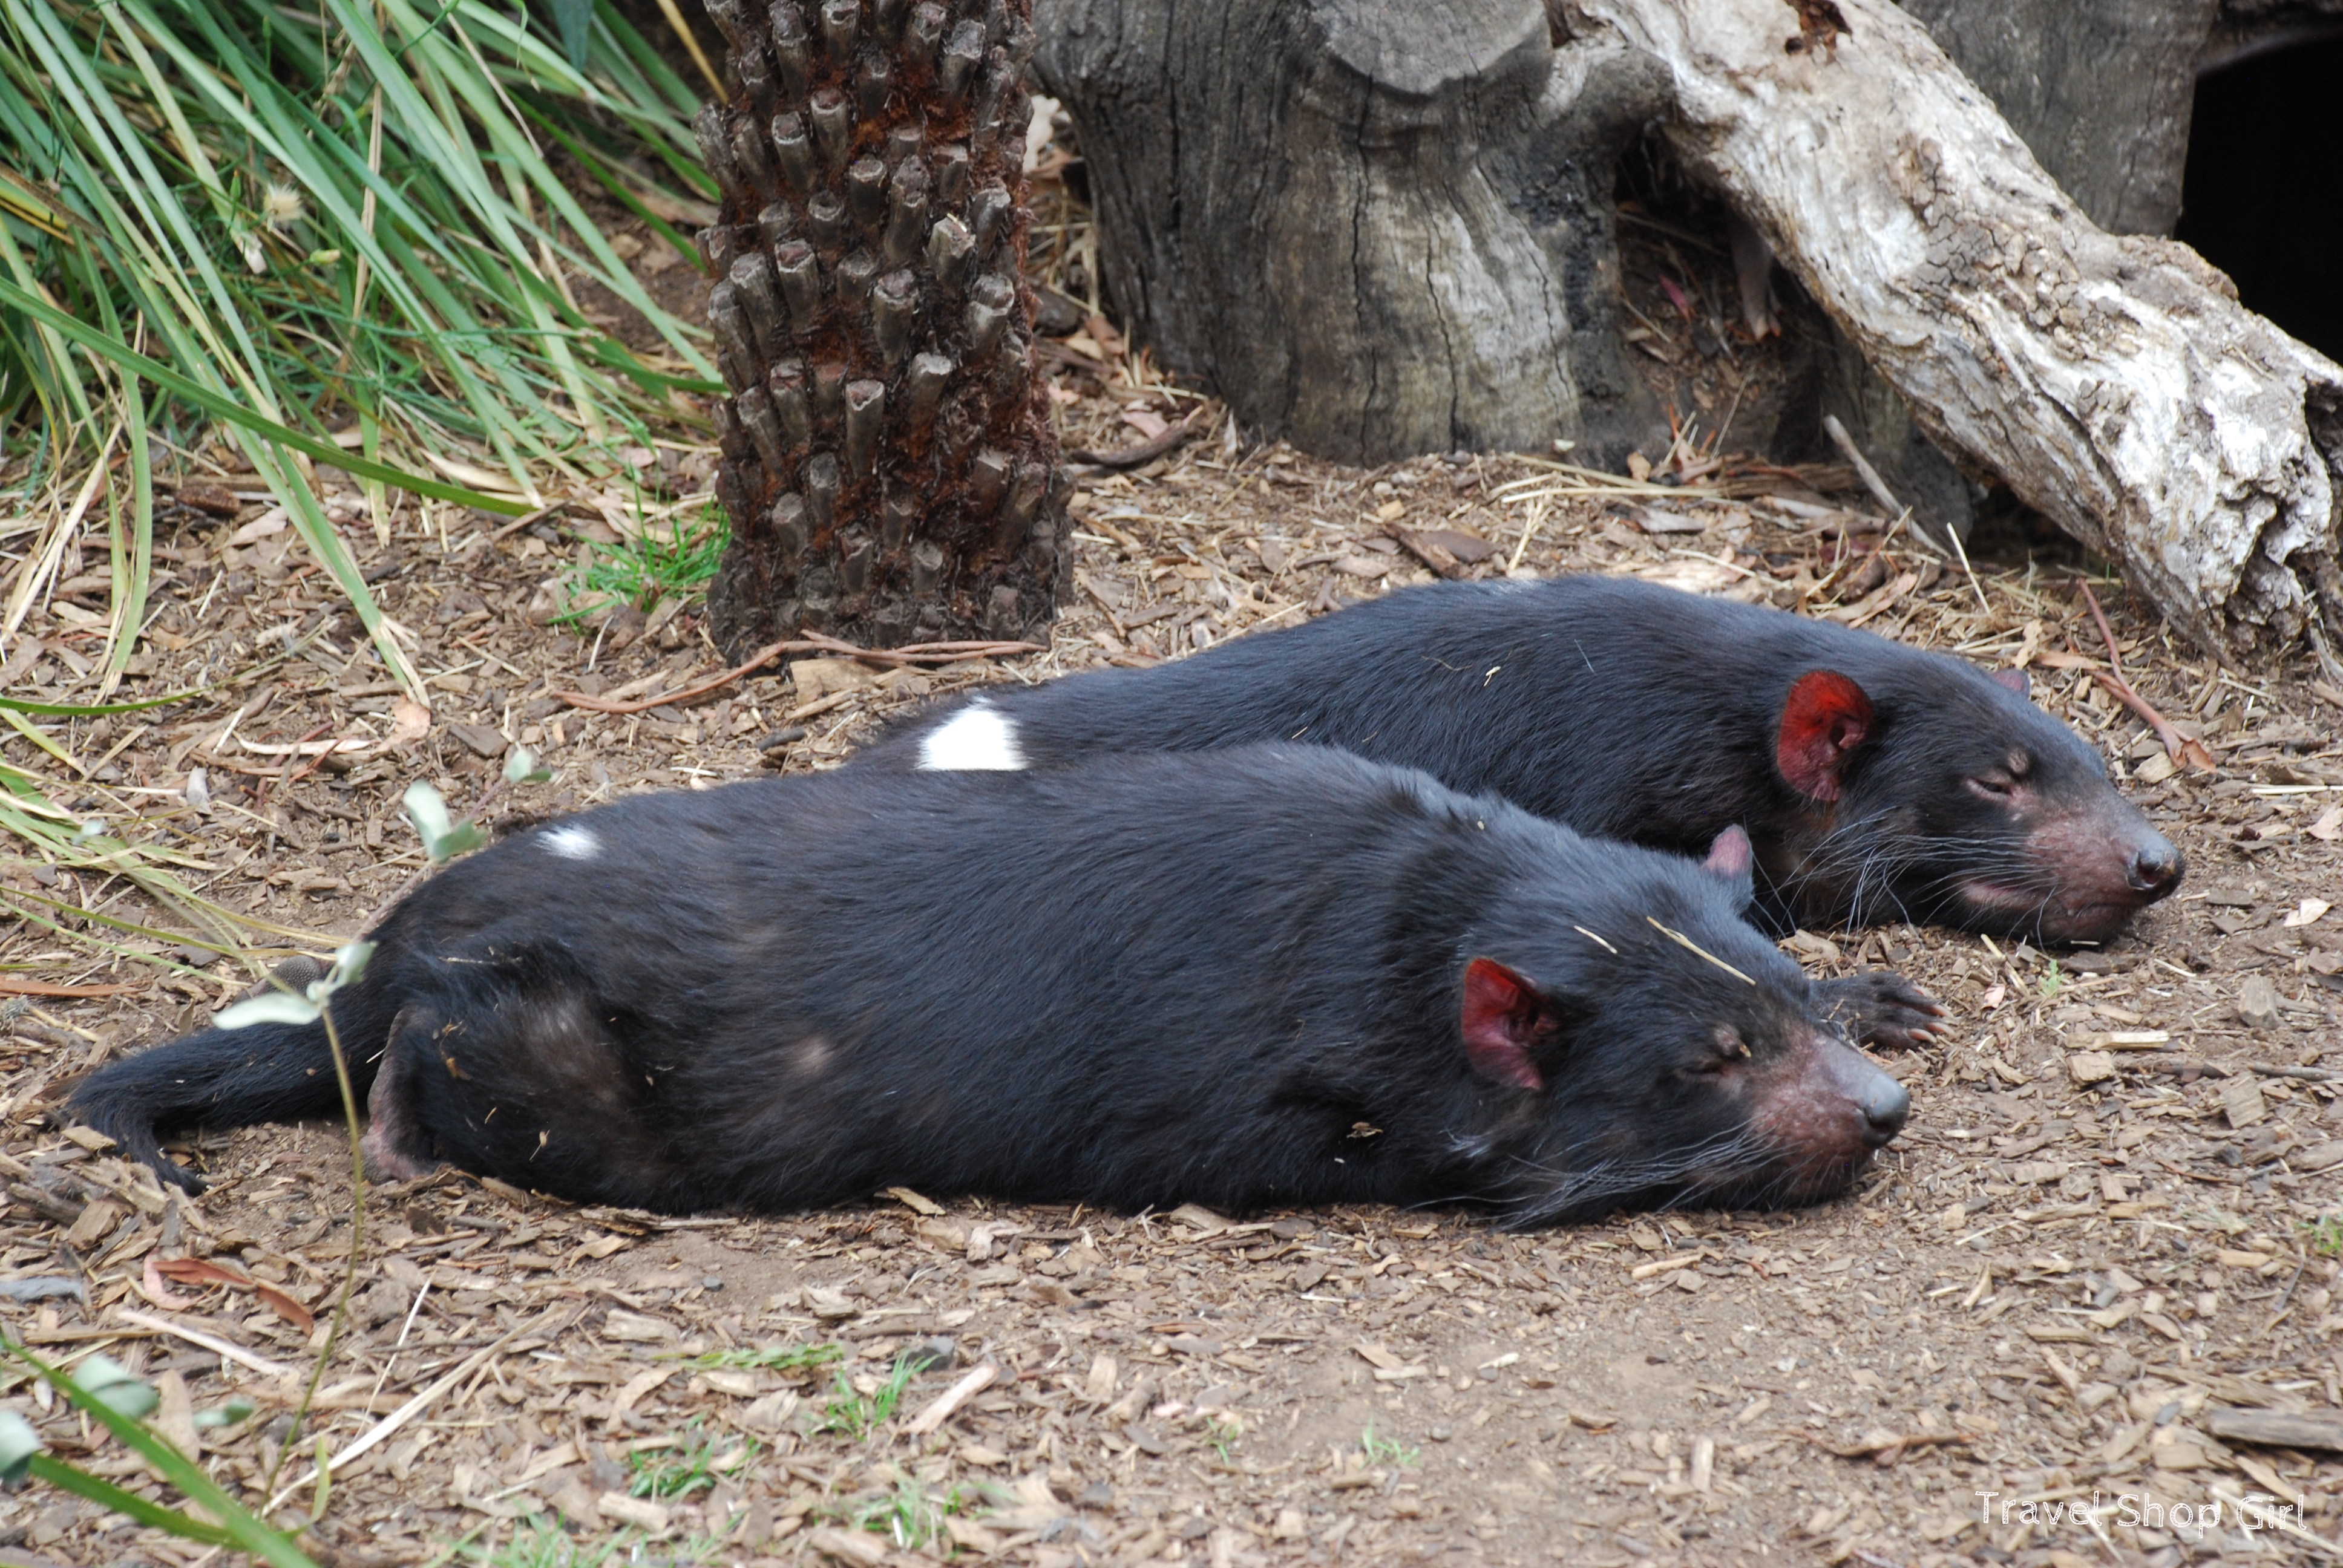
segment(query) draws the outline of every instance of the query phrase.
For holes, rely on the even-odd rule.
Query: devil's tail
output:
[[[124,1156],[148,1164],[159,1177],[194,1193],[204,1190],[204,1180],[164,1155],[160,1134],[198,1123],[223,1128],[323,1115],[340,1108],[341,1094],[325,1023],[261,1023],[231,1030],[210,1029],[107,1064],[79,1085],[66,1108],[75,1118],[115,1140]],[[380,1060],[377,1050],[347,1050],[349,1033],[342,1007],[337,1007],[354,1091],[363,1101]]]

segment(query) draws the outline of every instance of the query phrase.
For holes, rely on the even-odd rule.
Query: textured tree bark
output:
[[[2094,224],[2113,233],[2169,235],[2179,215],[2197,64],[2220,8],[2219,0],[1906,0],[1903,9],[1920,21],[1963,74],[1983,90],[2047,173]]]
[[[1023,205],[1024,65],[1034,44],[1025,0],[709,0],[709,11],[727,35],[730,103],[704,107],[697,122],[703,155],[724,193],[719,219],[699,240],[717,283],[709,307],[729,397],[719,407],[719,495],[732,522],[732,539],[710,593],[711,632],[729,653],[810,629],[870,643],[1044,635],[1069,574],[1056,446],[1031,348],[1034,300],[1021,274],[1031,213]]]
[[[1140,337],[1167,364],[1212,386],[1243,424],[1322,455],[1361,463],[1450,448],[1539,448],[1567,437],[1598,457],[1619,457],[1658,427],[1655,411],[1623,359],[1612,194],[1616,148],[1664,106],[1654,71],[1611,39],[1554,49],[1541,0],[1038,0],[1039,73],[1079,124],[1111,290]]]
[[[1916,21],[1889,5],[1839,0],[1852,32],[1832,48],[1785,52],[1793,13],[1777,0],[1566,0],[1565,22],[1575,36],[1616,40],[1667,69],[1675,106],[1666,128],[1681,156],[1725,192],[1912,408],[1936,443],[1994,472],[2069,533],[2122,563],[2132,583],[2189,636],[2233,658],[2268,655],[2308,634],[2322,648],[2343,633],[2343,579],[2336,562],[2343,466],[2343,369],[2237,306],[2227,280],[2184,246],[2152,237],[2115,237],[2092,226]]]

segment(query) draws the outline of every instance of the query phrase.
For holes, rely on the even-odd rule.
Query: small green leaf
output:
[[[486,843],[485,836],[470,823],[453,820],[439,792],[427,781],[418,780],[409,786],[403,797],[403,806],[423,841],[427,855],[434,865],[441,865]]]
[[[134,1419],[142,1418],[155,1411],[160,1400],[156,1391],[111,1359],[101,1353],[87,1356],[76,1370],[74,1378],[83,1391],[117,1412]]]
[[[27,1422],[13,1412],[0,1411],[0,1479],[13,1485],[23,1479],[32,1456],[42,1450],[42,1440]]]
[[[427,846],[451,832],[452,821],[442,797],[434,786],[424,780],[417,780],[408,787],[401,799],[404,809]]]
[[[196,1412],[193,1418],[195,1426],[206,1429],[235,1426],[250,1418],[256,1407],[251,1400],[236,1398],[217,1408]]]
[[[302,1025],[316,1021],[321,1014],[320,1006],[305,997],[289,992],[273,990],[233,1004],[213,1016],[214,1029],[233,1030],[270,1023]]]
[[[334,992],[356,983],[362,978],[377,949],[377,944],[369,940],[349,943],[337,950],[333,966],[324,979],[310,985],[308,991],[310,1000],[322,1004]]]
[[[309,1522],[313,1524],[325,1516],[331,1495],[332,1473],[330,1461],[331,1450],[329,1439],[320,1434],[316,1440],[314,1458],[316,1475]]]
[[[488,841],[484,833],[468,822],[458,823],[451,832],[432,847],[431,857],[435,862],[441,864],[484,846]]]
[[[517,745],[508,753],[504,770],[506,783],[516,785],[526,783],[548,781],[552,776],[550,769],[544,766],[528,748]]]

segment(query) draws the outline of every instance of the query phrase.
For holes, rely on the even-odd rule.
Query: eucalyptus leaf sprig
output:
[[[11,1484],[35,1480],[91,1501],[139,1523],[201,1545],[237,1548],[277,1568],[317,1568],[294,1543],[295,1532],[278,1531],[235,1501],[192,1460],[145,1422],[160,1405],[157,1391],[102,1353],[86,1356],[72,1372],[47,1363],[16,1342],[0,1342],[0,1354],[21,1363],[149,1463],[156,1473],[216,1523],[147,1499],[46,1452],[46,1443],[31,1423],[14,1412],[0,1411],[0,1481]],[[256,1407],[240,1400],[195,1414],[199,1426],[231,1426],[248,1420]]]

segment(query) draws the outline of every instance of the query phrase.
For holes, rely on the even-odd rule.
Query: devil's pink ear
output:
[[[1503,965],[1485,958],[1474,958],[1465,969],[1461,1028],[1469,1060],[1474,1070],[1493,1081],[1533,1091],[1544,1088],[1544,1081],[1532,1056],[1532,1044],[1559,1027],[1540,993],[1527,980]]]
[[[1815,670],[1801,677],[1791,689],[1784,706],[1777,744],[1777,765],[1784,778],[1797,790],[1817,800],[1835,801],[1840,797],[1840,773],[1848,756],[1860,745],[1874,726],[1874,710],[1866,695],[1854,680],[1835,671]]]
[[[1752,871],[1755,856],[1751,841],[1744,828],[1736,824],[1721,831],[1713,841],[1703,866],[1712,873],[1730,879],[1748,877]]]
[[[1754,900],[1754,849],[1748,835],[1738,824],[1725,829],[1716,836],[1703,864],[1704,869],[1726,882],[1735,894],[1744,909]]]
[[[2021,698],[2030,700],[2030,676],[2024,668],[2013,668],[1992,672],[1992,678]]]

